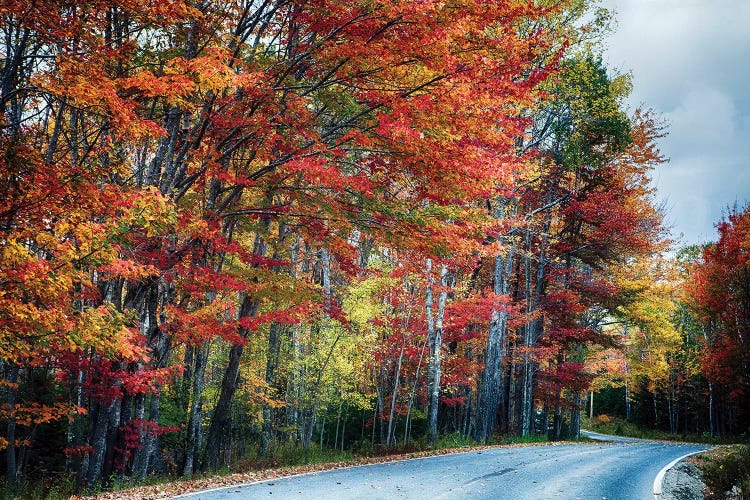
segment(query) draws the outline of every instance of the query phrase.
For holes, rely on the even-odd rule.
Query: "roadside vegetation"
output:
[[[691,458],[690,462],[697,466],[703,473],[703,480],[708,488],[707,498],[725,498],[724,493],[731,491],[736,487],[740,489],[741,498],[747,498],[750,493],[750,444],[739,444],[735,445],[722,446]]]
[[[744,438],[744,436],[711,436],[707,433],[671,433],[667,431],[642,427],[634,423],[619,417],[614,417],[604,414],[596,416],[592,419],[588,417],[582,417],[582,428],[595,432],[603,434],[644,439],[700,443],[715,444],[729,444],[736,443]]]

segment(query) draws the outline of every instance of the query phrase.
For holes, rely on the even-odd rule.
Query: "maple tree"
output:
[[[267,457],[286,441],[337,448],[380,444],[390,448],[456,431],[486,443],[496,431],[546,432],[549,414],[560,439],[565,418],[574,436],[581,395],[592,377],[586,366],[591,346],[613,343],[598,325],[606,312],[638,319],[637,302],[612,299],[627,292],[623,267],[662,248],[661,221],[648,187],[648,171],[662,160],[655,146],[661,131],[649,113],[624,114],[621,103],[630,85],[624,76],[611,76],[591,51],[590,37],[607,23],[604,11],[583,27],[575,24],[592,11],[589,2],[397,2],[386,0],[338,0],[196,3],[179,0],[70,3],[17,1],[3,4],[0,140],[0,382],[3,460],[10,486],[19,486],[31,472],[30,456],[40,457],[41,431],[58,437],[48,461],[62,463],[80,491],[121,478],[141,479],[155,471],[186,475],[227,465],[250,452]],[[545,422],[533,423],[541,405]]]
[[[709,386],[709,399],[707,407],[712,433],[731,434],[743,429],[747,422],[748,380],[747,363],[748,355],[745,329],[747,312],[747,252],[748,210],[733,209],[717,226],[719,237],[716,242],[705,246],[701,253],[689,267],[688,302],[693,309],[700,331],[696,340],[700,345],[698,356],[700,371]]]

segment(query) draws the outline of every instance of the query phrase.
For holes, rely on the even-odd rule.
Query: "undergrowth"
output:
[[[703,471],[703,480],[710,490],[710,498],[723,498],[723,493],[731,490],[733,486],[739,486],[747,499],[750,492],[750,444],[724,446],[714,452],[698,455],[694,463]]]
[[[606,415],[601,415],[590,419],[587,417],[582,417],[582,428],[599,433],[613,435],[646,439],[689,442],[713,444],[729,444],[747,441],[747,435],[731,436],[711,436],[707,433],[699,434],[671,433],[664,431],[640,427],[633,423],[617,417],[613,417]]]

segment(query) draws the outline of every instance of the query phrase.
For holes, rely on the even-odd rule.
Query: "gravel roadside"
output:
[[[681,461],[665,473],[663,484],[663,492],[660,500],[689,500],[704,499],[706,487],[702,480],[702,472],[694,465],[685,461]]]

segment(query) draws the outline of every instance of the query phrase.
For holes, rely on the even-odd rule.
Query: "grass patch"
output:
[[[507,436],[502,439],[500,443],[503,444],[517,444],[540,443],[549,442],[548,436],[545,434],[530,434],[526,436]]]
[[[461,448],[473,446],[477,444],[473,438],[464,436],[459,432],[453,432],[455,433],[444,435],[437,438],[434,449],[442,449]]]

